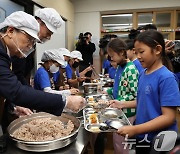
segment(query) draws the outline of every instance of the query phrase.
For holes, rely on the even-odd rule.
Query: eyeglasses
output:
[[[36,39],[32,37],[24,31],[22,30],[20,30],[21,34],[22,32],[26,37],[28,41],[28,50],[26,52],[26,57],[30,54],[35,50]]]
[[[40,22],[42,22],[39,24],[45,26],[47,30],[46,31],[47,39],[49,39],[49,37],[51,37],[52,33],[53,35],[53,32],[49,30],[45,23],[41,20]]]
[[[24,31],[22,30],[19,31],[24,34],[26,37],[28,41],[28,45],[29,44],[33,46],[34,46],[36,42],[36,39],[32,37]]]

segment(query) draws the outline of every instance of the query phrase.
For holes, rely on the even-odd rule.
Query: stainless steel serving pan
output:
[[[67,114],[63,114],[60,116],[54,116],[54,115],[42,112],[38,113],[36,113],[29,116],[20,117],[12,122],[11,123],[8,127],[8,131],[10,138],[14,141],[16,146],[21,149],[23,150],[35,152],[40,152],[49,151],[61,148],[66,146],[73,142],[76,138],[78,134],[78,132],[81,126],[81,124],[79,120],[73,116]],[[17,129],[24,124],[25,124],[34,119],[46,118],[48,117],[55,120],[61,120],[61,121],[66,124],[70,119],[72,121],[74,125],[74,129],[71,133],[70,135],[57,139],[49,141],[38,142],[26,141],[20,140],[13,137],[12,135],[16,129],[17,131]]]

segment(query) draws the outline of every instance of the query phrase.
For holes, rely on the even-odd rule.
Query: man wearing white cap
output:
[[[55,9],[51,8],[42,8],[44,9],[39,9],[36,11],[35,12],[35,17],[37,21],[38,21],[40,25],[40,29],[39,38],[43,44],[45,42],[48,40],[50,40],[52,34],[57,32],[57,29],[61,27],[61,26],[64,22],[60,15],[59,14]]]
[[[90,67],[87,68],[83,71],[79,73],[78,66],[79,68],[79,62],[83,60],[82,58],[82,54],[78,51],[74,50],[76,51],[72,51],[71,54],[71,58],[69,62],[69,63],[65,69],[66,69],[66,75],[68,83],[71,87],[79,88],[78,87],[78,83],[84,81],[86,79],[85,75],[87,72],[92,70],[92,68]]]
[[[11,56],[16,56],[20,58],[27,56],[28,52],[32,47],[37,39],[38,39],[39,25],[33,16],[21,11],[17,11],[6,18],[4,22],[0,24],[0,96],[4,97],[8,102],[13,102],[17,105],[35,109],[43,111],[49,109],[54,111],[53,114],[60,115],[65,106],[73,110],[77,110],[82,107],[84,99],[80,97],[73,96],[63,97],[60,95],[51,94],[36,90],[30,87],[22,85],[17,79],[17,78],[10,69],[11,65]]]
[[[52,76],[53,73],[55,73],[59,72],[59,67],[65,65],[65,61],[63,56],[59,51],[55,49],[50,49],[52,50],[46,50],[43,54],[41,60],[41,61],[45,63],[41,63],[41,67],[37,70],[34,79],[34,88],[38,90],[42,90],[45,92],[47,92],[57,94],[61,94],[65,96],[72,95],[70,94],[75,94],[79,91],[75,89],[65,90],[61,91],[53,90],[54,89],[54,85],[53,81],[50,76]]]
[[[39,39],[41,39],[37,42],[42,43],[44,43],[50,39],[53,33],[56,33],[58,28],[62,27],[61,26],[64,22],[60,15],[59,14],[55,9],[51,8],[43,8],[35,11],[35,17],[38,22],[40,26],[40,30],[38,34]],[[32,53],[25,59],[20,59],[16,57],[13,57],[12,60],[12,68],[13,72],[17,75],[18,79],[21,83],[25,85],[29,85],[29,80],[31,73],[32,68],[33,70],[34,64],[34,53],[32,49],[31,51]]]

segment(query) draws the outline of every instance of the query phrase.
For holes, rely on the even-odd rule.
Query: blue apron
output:
[[[122,74],[125,68],[126,64],[121,67],[119,64],[118,67],[116,70],[114,81],[113,90],[113,98],[116,99],[117,99],[118,95],[119,87],[119,82]]]

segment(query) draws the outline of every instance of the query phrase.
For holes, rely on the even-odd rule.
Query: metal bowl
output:
[[[87,94],[92,94],[97,93],[97,85],[85,85],[84,88],[84,93]]]
[[[84,94],[87,95],[97,94],[99,89],[101,89],[101,88],[103,85],[103,83],[83,83],[84,90]]]
[[[80,130],[81,125],[80,121],[76,118],[70,115],[64,114],[58,117],[47,113],[41,112],[40,113],[36,113],[29,116],[20,117],[12,122],[11,123],[8,127],[8,131],[10,138],[14,141],[16,146],[21,149],[23,150],[37,152],[42,152],[49,151],[61,148],[66,146],[73,142],[76,138],[78,134],[79,128]],[[26,141],[20,140],[13,137],[12,135],[18,128],[24,124],[25,124],[34,119],[46,118],[48,117],[54,120],[60,120],[64,123],[66,123],[70,120],[72,121],[74,125],[74,129],[71,133],[70,135],[58,139],[47,141],[38,142]]]
[[[108,126],[104,123],[100,123],[98,124],[89,124],[85,126],[85,128],[86,130],[94,133],[98,133],[102,131],[103,128],[104,131],[108,129]]]
[[[111,119],[104,122],[109,126],[113,128],[118,129],[123,126],[128,125],[126,122],[120,119]]]
[[[120,118],[118,117],[122,116],[123,113],[122,110],[117,109],[113,108],[107,108],[103,111],[102,112],[102,116],[103,114],[106,118],[107,116],[107,119],[112,118]]]

